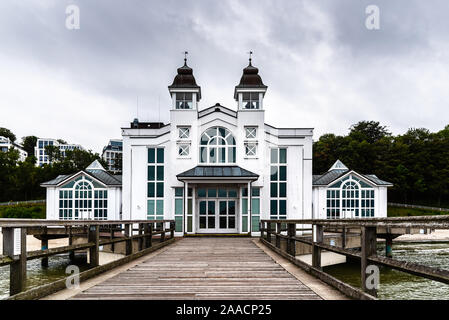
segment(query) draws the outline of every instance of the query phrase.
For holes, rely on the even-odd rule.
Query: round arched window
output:
[[[228,129],[221,127],[213,127],[205,131],[201,137],[200,144],[200,163],[217,164],[236,163],[236,143],[234,137]]]
[[[345,183],[342,187],[342,208],[343,218],[352,218],[359,215],[359,188],[358,184],[354,181],[350,180]]]

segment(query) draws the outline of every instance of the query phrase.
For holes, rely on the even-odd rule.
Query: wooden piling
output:
[[[321,244],[323,241],[323,229],[324,229],[322,225],[314,225],[313,234],[312,256],[312,266],[316,268],[321,269],[321,248],[314,244]]]
[[[26,252],[26,228],[2,228],[3,238],[3,254],[8,256],[14,260],[10,265],[10,295],[17,294],[25,290],[26,286],[26,263],[27,259]],[[16,241],[20,241],[20,251],[17,251],[16,245]],[[19,231],[21,232],[15,233],[15,229],[21,230]],[[19,237],[19,239],[15,239],[15,237]]]
[[[127,239],[125,242],[125,255],[129,255],[132,254],[132,238],[131,240],[132,232],[132,224],[125,224],[125,236]]]
[[[47,233],[47,227],[42,227],[43,229],[43,233],[41,237],[41,250],[47,250],[48,248],[48,239],[46,235]],[[41,260],[41,265],[43,268],[47,268],[49,264],[48,263],[48,257],[43,257]]]
[[[372,296],[377,297],[377,289],[368,287],[367,284],[367,276],[368,258],[371,256],[376,255],[376,251],[377,237],[376,227],[362,227],[361,252],[361,286],[364,291]]]
[[[97,225],[90,225],[88,231],[88,242],[92,242],[95,244],[94,246],[89,248],[89,253],[90,265],[91,267],[95,267],[99,266],[99,226]]]
[[[276,233],[275,240],[276,244],[275,244],[277,248],[280,248],[281,244],[281,236],[280,238],[281,230],[281,223],[276,223]]]
[[[288,236],[287,245],[287,252],[294,257],[296,256],[296,242],[294,238],[296,237],[296,223],[288,223],[287,226],[287,232]]]

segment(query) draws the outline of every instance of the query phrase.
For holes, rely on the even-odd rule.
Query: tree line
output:
[[[351,126],[347,135],[324,134],[313,144],[313,168],[314,174],[321,174],[327,171],[336,160],[340,159],[348,168],[363,174],[375,174],[381,179],[395,184],[388,192],[388,202],[394,202],[427,205],[441,207],[449,207],[449,124],[443,130],[436,132],[431,132],[427,129],[421,128],[412,128],[402,135],[394,135],[378,122],[372,121],[363,121]]]
[[[65,157],[59,152],[59,148],[52,146],[47,146],[46,151],[49,155],[53,163],[49,164],[44,164],[42,167],[36,166],[36,158],[34,155],[34,149],[38,138],[34,136],[22,137],[22,147],[28,152],[28,156],[24,162],[19,162],[19,154],[16,149],[11,148],[6,152],[0,152],[0,202],[34,200],[46,198],[46,189],[39,186],[41,183],[52,180],[59,175],[63,175],[72,174],[84,169],[95,160],[99,160],[104,167],[108,166],[98,153],[94,153],[90,150],[82,150],[78,149],[70,150],[65,150]],[[14,142],[17,140],[15,135],[9,130],[5,128],[0,128],[0,136],[5,136]],[[65,143],[62,139],[57,141]]]
[[[324,134],[313,144],[313,174],[324,174],[338,158],[351,169],[363,174],[375,174],[381,179],[395,184],[388,192],[388,198],[389,202],[395,202],[443,207],[449,207],[449,124],[442,131],[432,132],[423,128],[411,128],[403,135],[394,135],[378,122],[372,121],[362,121],[351,126],[347,135]],[[47,147],[47,152],[54,163],[40,167],[35,166],[34,148],[38,137],[28,136],[22,139],[22,145],[28,153],[28,158],[23,162],[18,162],[18,152],[12,149],[5,153],[0,152],[0,202],[45,199],[45,190],[39,184],[54,179],[57,175],[74,173],[84,169],[94,160],[98,160],[107,168],[106,164],[101,158],[99,154],[83,150],[67,150],[65,158],[60,154],[59,149],[51,146]],[[0,135],[9,137],[12,141],[16,140],[15,134],[4,128],[0,128]]]

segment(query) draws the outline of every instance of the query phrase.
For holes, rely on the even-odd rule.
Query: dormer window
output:
[[[193,97],[192,93],[183,93],[177,92],[176,95],[176,109],[192,109],[193,107]]]
[[[242,95],[243,109],[259,109],[259,94],[258,92],[254,92],[248,93],[250,92],[243,92]]]

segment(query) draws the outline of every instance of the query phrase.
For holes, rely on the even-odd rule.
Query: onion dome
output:
[[[188,88],[190,89],[195,88],[199,89],[198,99],[202,98],[201,97],[201,93],[200,86],[197,85],[195,78],[193,75],[193,69],[188,66],[187,63],[187,59],[184,59],[184,65],[181,67],[177,69],[177,74],[174,79],[172,84],[168,87],[170,91],[170,89],[177,89]]]
[[[237,90],[240,89],[267,89],[267,87],[263,82],[259,74],[257,73],[259,72],[258,68],[254,67],[251,62],[251,57],[249,60],[249,65],[245,68],[243,70],[243,74],[240,80],[240,82],[235,88],[235,93],[234,95],[237,100]]]

